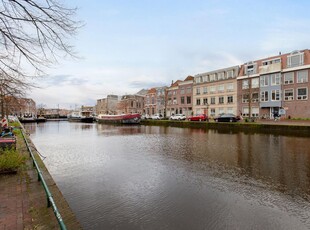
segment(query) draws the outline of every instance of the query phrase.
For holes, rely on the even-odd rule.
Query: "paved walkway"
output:
[[[30,158],[23,141],[18,140],[17,150],[27,157],[26,167],[22,169],[16,174],[4,175],[0,173],[0,230],[47,229],[60,229],[52,208],[47,208],[47,198],[43,187],[39,181],[36,171],[32,166],[32,161]],[[56,204],[67,228],[68,229],[81,229],[81,227],[55,183],[40,159],[38,159],[38,163],[49,188],[53,195]]]

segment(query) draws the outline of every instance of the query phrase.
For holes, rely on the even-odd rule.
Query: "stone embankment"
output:
[[[17,151],[25,156],[26,156],[26,164],[15,174],[0,174],[0,230],[31,229],[60,229],[59,225],[51,207],[47,207],[47,199],[46,194],[42,185],[38,180],[38,175],[36,170],[33,166],[31,158],[22,137],[18,137],[17,144]],[[67,229],[82,229],[79,223],[59,189],[40,158],[34,150],[33,153],[34,155],[55,202]],[[33,146],[30,140],[27,141]]]

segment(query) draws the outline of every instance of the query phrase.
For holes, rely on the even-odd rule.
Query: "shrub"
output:
[[[0,150],[0,173],[3,172],[12,172],[17,171],[18,168],[23,165],[26,159],[25,156],[20,155],[16,150],[12,149],[6,149],[4,150]]]

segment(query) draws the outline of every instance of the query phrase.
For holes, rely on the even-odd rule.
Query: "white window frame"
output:
[[[280,101],[281,95],[281,91],[278,89],[274,89],[276,90],[272,90],[271,93],[271,101]]]
[[[292,88],[288,89],[284,89],[284,101],[290,101],[294,100],[294,89]],[[287,93],[288,92],[292,93],[292,95],[286,95]]]
[[[208,93],[208,89],[205,85],[205,87],[203,87],[203,94],[207,94]]]
[[[297,74],[297,83],[304,83],[308,82],[308,70],[301,70],[303,71],[298,71]]]
[[[226,72],[227,79],[235,77],[234,76],[234,70],[230,70]]]
[[[216,87],[214,86],[210,86],[210,93],[212,94],[216,93]]]
[[[294,72],[287,72],[289,73],[285,73],[284,76],[284,83],[285,85],[289,84],[293,84],[294,82]]]
[[[243,94],[242,97],[242,103],[248,103],[249,101],[249,94]],[[245,97],[246,95],[247,97],[248,98]]]
[[[269,98],[269,92],[267,91],[261,91],[260,93],[261,97],[260,95],[260,101],[263,102],[267,102]],[[266,94],[267,92],[267,96]]]
[[[269,75],[263,75],[265,76],[261,76],[260,79],[260,86],[263,87],[270,85],[269,84]]]
[[[227,91],[230,92],[234,91],[234,84],[232,83],[227,83],[226,86]]]
[[[218,85],[218,92],[224,92],[224,88],[225,90],[224,85],[225,84],[220,84],[222,85]]]
[[[248,89],[249,87],[249,80],[248,79],[244,79],[243,81],[242,79],[242,89]]]
[[[292,52],[291,55],[287,56],[287,66],[288,68],[293,67],[300,66],[304,64],[304,53],[302,52],[294,51],[296,52]],[[297,64],[293,63],[295,64],[292,64],[292,58],[297,57],[297,59],[299,55],[299,60]]]
[[[233,95],[228,95],[227,98],[227,103],[230,104],[234,103],[234,99]]]
[[[271,74],[271,85],[280,85],[281,83],[281,74],[279,73],[275,73],[277,74]]]
[[[220,102],[217,104],[224,104],[225,100],[224,101],[224,96],[219,96],[218,101]]]
[[[259,93],[258,92],[256,93],[252,93],[252,98],[251,97],[252,102],[259,102]],[[253,95],[256,94],[257,94],[257,98],[254,98]]]
[[[196,95],[200,95],[200,87],[197,87],[196,90]]]
[[[297,100],[307,100],[308,98],[308,88],[306,87],[301,87],[296,89]],[[300,89],[306,89],[306,95],[299,96],[298,91]]]
[[[259,83],[260,85],[259,78],[252,78],[251,81],[251,88],[259,88]]]

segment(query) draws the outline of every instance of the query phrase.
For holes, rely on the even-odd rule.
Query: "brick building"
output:
[[[309,89],[309,81],[308,79],[310,67],[310,53],[308,49],[305,50],[297,51],[266,58],[246,63],[242,65],[238,79],[238,93],[239,97],[238,104],[238,110],[245,116],[249,116],[249,112],[251,113],[251,117],[274,118],[274,114],[280,114],[284,117],[291,118],[310,118],[310,105],[308,87]]]
[[[227,113],[237,114],[237,77],[239,74],[239,66],[230,67],[203,73],[194,76],[193,93],[193,110],[194,114],[206,114],[210,117],[215,117],[220,114]]]

